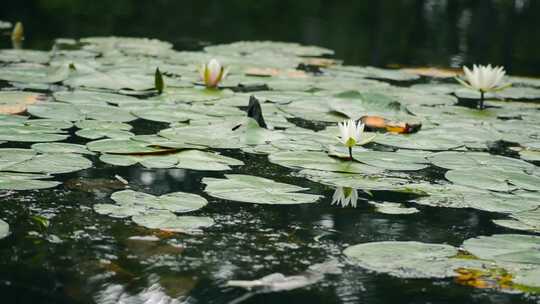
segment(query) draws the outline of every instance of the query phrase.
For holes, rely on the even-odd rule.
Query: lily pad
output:
[[[28,142],[47,142],[60,141],[65,139],[69,137],[69,135],[58,129],[54,128],[35,126],[25,124],[19,125],[3,126],[0,130],[0,141]]]
[[[28,106],[37,103],[38,101],[46,99],[44,95],[30,92],[7,91],[3,92],[0,92],[0,113],[5,114],[19,114],[25,112]]]
[[[447,169],[459,169],[482,168],[498,168],[504,170],[525,170],[534,168],[534,165],[521,160],[502,156],[479,152],[466,152],[449,151],[445,152],[440,152],[428,156],[428,160],[433,164],[439,167]]]
[[[139,215],[133,216],[132,220],[138,225],[151,229],[156,229],[174,232],[192,232],[200,230],[202,228],[210,227],[215,223],[213,219],[209,217],[195,216],[177,216],[173,213],[169,211],[156,211],[152,212]]]
[[[60,184],[59,182],[42,180],[40,179],[49,178],[49,176],[43,175],[18,173],[0,172],[0,190],[33,190],[50,188],[55,187]]]
[[[121,105],[125,103],[133,103],[139,101],[139,99],[129,96],[117,94],[101,92],[78,90],[72,91],[66,91],[54,92],[53,97],[58,101],[75,104],[82,104],[105,105],[110,104]]]
[[[48,153],[66,153],[87,154],[92,155],[93,153],[87,150],[86,146],[82,145],[66,143],[38,143],[32,145],[31,148],[36,151],[43,154]]]
[[[540,236],[523,235],[515,234],[496,234],[498,235],[486,236],[482,236],[466,240],[462,246],[465,250],[482,259],[491,260],[498,262],[507,262],[533,264],[540,265]]]
[[[397,203],[385,202],[380,203],[374,202],[368,202],[373,206],[374,206],[377,212],[385,214],[394,215],[400,215],[398,214],[404,215],[417,213],[420,211],[416,208],[412,207],[406,207],[402,204]]]
[[[384,170],[357,162],[330,157],[326,153],[318,152],[300,151],[302,152],[283,152],[273,153],[269,155],[269,161],[282,166],[295,169],[312,169],[326,171],[350,173],[356,173],[373,174],[380,173]]]
[[[9,224],[4,221],[1,218],[0,221],[0,239],[4,238],[9,235]]]
[[[132,190],[123,190],[112,194],[111,199],[122,206],[141,206],[147,209],[158,210],[167,210],[176,213],[183,213],[197,210],[205,206],[207,203],[206,199],[198,195],[184,192],[176,192],[167,194],[160,196],[156,196],[141,192],[137,192]]]
[[[372,271],[385,273],[400,278],[444,278],[456,276],[455,269],[468,266],[481,266],[480,262],[470,260],[450,259],[459,252],[456,248],[452,246],[440,244],[432,244],[416,242],[406,242],[386,241],[360,244],[351,246],[345,249],[343,253],[355,264]]]
[[[142,154],[161,153],[169,150],[170,149],[155,148],[146,143],[129,139],[103,139],[101,140],[94,141],[87,143],[87,148],[91,151],[114,154]]]
[[[48,153],[46,154],[39,154],[30,159],[17,163],[6,168],[3,169],[6,171],[20,172],[27,173],[35,173],[56,174],[74,172],[89,168],[92,166],[92,162],[81,155],[66,153]]]
[[[221,199],[258,204],[291,204],[314,203],[321,197],[318,195],[306,194],[297,192],[303,191],[309,189],[283,183],[279,183],[269,179],[248,175],[230,174],[232,175],[225,175],[225,179],[211,178],[203,178],[202,182],[206,185],[205,191],[210,195]]]

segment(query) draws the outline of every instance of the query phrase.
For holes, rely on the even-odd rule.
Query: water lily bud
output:
[[[221,80],[225,78],[227,72],[224,68],[219,62],[219,61],[215,59],[211,59],[207,64],[203,64],[201,71],[201,79],[205,82],[206,87],[211,88],[216,88]]]

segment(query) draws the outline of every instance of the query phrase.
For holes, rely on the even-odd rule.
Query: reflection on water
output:
[[[337,187],[332,197],[332,205],[339,205],[343,207],[346,207],[350,205],[351,207],[356,208],[358,199],[358,194],[357,190],[349,187]]]
[[[540,19],[536,17],[540,11],[540,0],[386,0],[372,1],[274,0],[246,1],[193,0],[179,1],[166,0],[152,1],[120,0],[110,1],[57,0],[53,1],[6,1],[2,6],[0,20],[15,21],[24,21],[26,33],[25,47],[49,49],[53,39],[60,37],[78,37],[102,35],[120,35],[152,37],[174,42],[178,48],[196,48],[208,43],[218,43],[242,40],[278,40],[320,45],[336,50],[337,57],[351,64],[386,66],[390,64],[457,66],[475,63],[492,63],[496,65],[504,65],[511,74],[526,74],[540,76],[540,58]],[[11,42],[7,38],[0,47],[8,47]]]

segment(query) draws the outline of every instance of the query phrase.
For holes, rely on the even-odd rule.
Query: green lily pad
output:
[[[462,246],[465,250],[482,259],[491,260],[498,262],[506,262],[532,264],[540,265],[540,236],[523,235],[515,234],[497,234],[499,235],[485,236],[481,236],[476,238],[472,238],[465,241]]]
[[[450,259],[459,252],[455,247],[441,244],[432,244],[416,242],[406,242],[386,241],[360,244],[354,245],[346,248],[343,253],[355,264],[372,271],[385,273],[400,278],[443,278],[452,277],[457,275],[454,270],[461,267],[481,266],[481,262],[470,260]]]
[[[129,96],[117,94],[102,92],[89,91],[79,90],[73,91],[66,91],[54,92],[53,97],[58,101],[75,104],[82,104],[105,105],[110,104],[121,105],[125,103],[133,103],[139,101],[139,99]]]
[[[81,155],[68,153],[48,153],[46,154],[39,154],[30,159],[17,163],[6,168],[4,168],[5,171],[9,171],[27,173],[35,173],[56,174],[74,172],[89,168],[92,166],[92,162]]]
[[[338,158],[329,157],[326,153],[318,152],[300,151],[302,152],[281,152],[270,154],[268,158],[270,162],[286,167],[296,169],[312,169],[326,171],[350,173],[356,173],[373,174],[380,173],[384,170],[378,168],[352,161],[338,159]]]
[[[427,130],[421,132],[409,135],[393,134],[388,133],[383,136],[377,136],[374,140],[374,142],[384,145],[390,146],[403,149],[423,150],[434,151],[440,151],[454,149],[463,146],[463,143],[455,139],[449,138],[439,131],[433,130]]]
[[[466,169],[450,170],[445,174],[445,178],[456,184],[468,186],[483,189],[497,191],[509,191],[513,189],[518,188],[535,191],[540,190],[540,177],[528,174],[518,171],[511,171],[511,169],[505,169],[477,168],[471,167],[473,168]]]
[[[374,175],[370,175],[336,172],[304,169],[298,172],[297,175],[322,184],[337,187],[345,187],[366,190],[378,190],[401,191],[407,191],[408,180],[402,178],[388,177]]]
[[[202,182],[206,185],[205,191],[210,195],[221,199],[258,204],[291,204],[314,203],[321,197],[318,195],[306,194],[297,192],[309,189],[288,184],[276,182],[272,180],[254,176],[246,175],[232,174],[230,175],[225,175],[226,179],[210,178],[203,178]]]
[[[76,123],[76,126],[81,129],[74,133],[78,136],[85,138],[94,140],[106,137],[113,139],[130,139],[135,135],[128,131],[132,129],[132,126],[128,124],[120,122],[106,122],[94,120],[84,120]]]
[[[112,204],[96,204],[92,207],[96,213],[109,216],[115,218],[125,218],[137,215],[143,214],[149,210],[146,207],[141,205],[125,204],[120,205]]]
[[[204,48],[205,51],[212,54],[231,55],[240,55],[244,56],[250,54],[265,54],[279,57],[284,56],[314,56],[331,55],[334,53],[332,50],[315,46],[306,46],[295,43],[268,41],[241,41],[232,43],[209,46]]]
[[[504,170],[519,170],[521,169],[526,170],[534,168],[534,165],[521,160],[502,156],[479,152],[466,152],[449,151],[445,152],[440,152],[428,156],[428,160],[433,164],[439,167],[447,169],[459,169],[482,168],[498,168]]]
[[[394,215],[403,215],[412,214],[420,212],[417,208],[411,207],[406,207],[402,204],[397,203],[385,202],[380,203],[374,202],[369,202],[370,205],[374,206],[377,212],[385,214]]]
[[[161,153],[170,150],[166,149],[152,147],[147,143],[142,142],[129,139],[102,139],[87,143],[87,148],[91,151],[104,153],[117,154],[142,154]]]
[[[210,227],[215,223],[213,219],[209,217],[195,216],[177,216],[173,213],[168,211],[156,211],[152,212],[139,215],[133,216],[132,219],[136,224],[151,229],[156,229],[175,232],[192,232],[200,230],[202,228]]]
[[[5,148],[0,149],[0,170],[7,168],[15,164],[28,160],[32,159],[36,155],[36,151],[29,149]]]
[[[360,152],[353,152],[354,159],[365,164],[376,167],[389,170],[410,171],[415,171],[423,169],[427,167],[427,160],[424,158],[429,154],[421,153],[415,153],[411,151],[400,150],[396,152],[366,151]]]
[[[50,177],[45,175],[32,174],[16,173],[0,172],[0,190],[33,190],[50,188],[55,187],[61,183],[53,181],[40,180],[42,179]]]
[[[275,140],[279,140],[285,137],[280,131],[274,131],[262,128],[252,119],[248,119],[241,122],[228,122],[203,126],[172,128],[160,131],[159,135],[168,139],[182,144],[199,145],[213,148],[230,149],[236,149],[247,146],[253,145],[268,144]]]
[[[528,161],[540,161],[540,151],[532,150],[523,150],[519,152],[521,159]]]
[[[103,154],[100,158],[101,161],[114,165],[123,166],[130,166],[139,163],[148,168],[177,168],[206,171],[215,171],[230,170],[230,166],[236,166],[243,165],[243,162],[230,157],[226,157],[214,152],[208,152],[196,150],[184,150],[176,153],[163,155],[145,155],[141,156],[137,155],[123,155]]]
[[[51,53],[47,51],[32,50],[22,49],[2,49],[0,52],[0,61],[7,62],[28,62],[45,64],[45,63],[49,62]]]
[[[86,146],[82,145],[66,143],[36,143],[31,146],[32,149],[40,153],[66,153],[87,154],[91,155],[95,153],[93,153],[87,150]]]
[[[141,192],[137,192],[132,190],[125,190],[116,192],[111,195],[111,199],[122,206],[126,206],[130,205],[135,206],[142,206],[147,209],[152,210],[167,210],[176,213],[181,213],[193,211],[200,209],[205,206],[207,203],[206,199],[198,195],[189,193],[180,192],[171,193],[160,196],[156,196]]]
[[[104,72],[94,71],[93,73],[78,75],[70,77],[62,83],[73,88],[105,89],[116,91],[119,91],[123,89],[127,89],[135,91],[144,91],[154,89],[154,79],[153,75],[130,74],[120,71],[114,71]]]
[[[65,139],[69,137],[69,135],[60,130],[53,128],[36,126],[28,125],[13,125],[9,126],[3,126],[0,130],[0,141],[28,142],[47,142],[60,141]]]
[[[36,66],[13,65],[0,68],[0,80],[10,81],[11,82],[17,82],[37,84],[48,84],[61,82],[68,78],[70,73],[70,69],[67,65],[63,65],[55,67],[41,66],[43,65]]]
[[[10,231],[9,230],[9,224],[4,221],[1,218],[0,221],[0,239],[4,238],[8,236]]]
[[[50,103],[44,103],[37,105],[29,106],[28,111],[31,115],[42,118],[47,118],[59,120],[72,121],[76,121],[84,119],[84,116],[78,108],[70,104],[48,102]]]

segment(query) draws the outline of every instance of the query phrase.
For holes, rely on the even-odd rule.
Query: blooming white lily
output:
[[[352,161],[352,147],[360,142],[363,132],[364,128],[364,124],[355,121],[351,119],[352,120],[345,121],[338,124],[340,135],[339,139],[342,144],[346,146],[349,150],[349,156]]]
[[[219,61],[215,59],[211,59],[207,64],[203,64],[200,71],[201,77],[205,84],[207,88],[214,88],[218,86],[219,82],[225,78],[228,72],[219,62]]]
[[[341,205],[342,207],[346,207],[350,205],[354,208],[357,206],[358,194],[357,190],[352,188],[346,187],[338,187],[335,191],[332,198],[332,205],[336,204],[337,205]]]
[[[502,82],[506,72],[503,67],[493,67],[490,65],[485,66],[479,65],[473,65],[472,71],[464,65],[463,69],[465,76],[465,82],[463,79],[457,78],[456,79],[458,82],[467,87],[480,92],[481,93],[480,108],[483,109],[484,93],[489,92],[498,91],[507,88],[510,84],[503,85]]]

